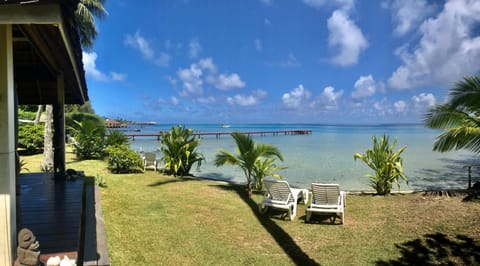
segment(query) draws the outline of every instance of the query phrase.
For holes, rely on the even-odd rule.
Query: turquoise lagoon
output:
[[[307,188],[311,182],[336,183],[340,184],[342,189],[350,191],[369,191],[368,178],[364,175],[372,172],[362,161],[354,161],[353,154],[357,152],[363,152],[372,146],[372,135],[380,136],[385,133],[390,136],[391,140],[398,138],[397,148],[406,144],[407,148],[403,154],[405,171],[409,180],[409,185],[401,184],[401,191],[415,190],[446,189],[466,188],[467,184],[467,165],[480,163],[477,155],[467,151],[459,151],[444,153],[433,152],[432,147],[434,140],[442,131],[427,129],[420,125],[326,125],[304,124],[233,124],[228,128],[223,128],[218,124],[195,124],[186,126],[197,132],[239,132],[305,129],[313,130],[311,135],[279,135],[253,136],[255,141],[274,145],[278,147],[284,156],[284,161],[278,164],[289,168],[279,172],[292,186]],[[234,153],[235,145],[231,137],[225,134],[219,138],[212,136],[202,136],[199,151],[203,153],[206,159],[199,170],[194,169],[192,172],[195,176],[238,183],[245,183],[245,178],[241,170],[232,166],[215,167],[213,163],[215,155],[221,147]],[[130,144],[133,150],[154,151],[161,157],[159,150],[160,142],[151,137],[136,138]],[[155,125],[140,128],[141,132],[125,132],[142,134],[155,133],[170,129],[172,125]],[[472,175],[480,176],[479,166]]]

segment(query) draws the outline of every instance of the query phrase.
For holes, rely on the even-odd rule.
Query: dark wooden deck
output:
[[[39,173],[21,174],[19,181],[20,185],[20,193],[17,197],[17,204],[19,207],[17,214],[19,221],[19,229],[24,228],[29,228],[35,234],[40,245],[40,250],[43,258],[48,254],[68,255],[71,258],[77,258],[80,243],[82,202],[83,179],[79,179],[72,181],[56,181],[52,174]]]

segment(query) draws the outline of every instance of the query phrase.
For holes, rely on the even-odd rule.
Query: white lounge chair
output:
[[[269,207],[277,209],[287,210],[289,219],[291,221],[295,218],[297,209],[297,204],[299,199],[302,199],[304,204],[306,204],[308,199],[308,189],[296,189],[290,187],[287,181],[265,180],[266,192],[265,197],[259,207],[261,214],[265,213]]]
[[[335,219],[339,213],[341,217],[341,223],[344,224],[344,213],[346,198],[346,194],[344,191],[340,191],[339,184],[328,184],[312,183],[311,186],[312,194],[310,203],[306,210],[306,221],[309,222],[311,217],[313,213],[325,213],[336,214],[333,218],[333,222],[335,222]]]
[[[144,171],[146,171],[147,167],[152,166],[155,172],[157,171],[157,167],[158,163],[156,159],[156,154],[152,152],[148,152],[144,154],[143,163],[144,161]]]

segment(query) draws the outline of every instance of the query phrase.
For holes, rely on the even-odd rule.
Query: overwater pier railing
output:
[[[258,135],[262,136],[271,135],[275,136],[282,135],[310,135],[312,132],[312,130],[299,129],[297,130],[283,130],[261,131],[256,131],[238,132],[247,135]],[[196,132],[192,135],[201,137],[204,136],[214,136],[219,139],[223,135],[230,135],[235,132]],[[139,137],[156,137],[159,141],[161,138],[161,133],[156,134],[125,134],[126,136],[131,137],[133,141]]]

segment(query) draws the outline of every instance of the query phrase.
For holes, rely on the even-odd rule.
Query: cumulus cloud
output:
[[[402,113],[406,112],[407,108],[407,105],[405,101],[401,100],[397,101],[394,104],[395,111],[398,113]]]
[[[394,35],[401,36],[417,28],[424,19],[435,11],[433,6],[428,4],[427,0],[394,0],[382,3],[384,7],[391,9],[393,17],[393,21],[397,24],[394,30]]]
[[[97,53],[93,52],[90,53],[86,52],[82,52],[82,60],[84,67],[84,68],[86,75],[92,78],[97,81],[109,82],[110,81],[121,81],[125,80],[127,75],[122,73],[114,72],[113,71],[108,75],[97,69],[96,65],[96,61],[98,57]]]
[[[343,95],[344,91],[342,90],[335,92],[335,89],[331,86],[327,86],[329,87],[324,88],[323,92],[316,98],[314,104],[313,102],[313,106],[319,108],[323,110],[332,110],[337,109],[338,105],[338,102],[342,95]]]
[[[196,39],[191,39],[189,43],[189,54],[190,58],[196,58],[198,57],[200,52],[201,52],[202,48],[198,40]]]
[[[203,82],[201,77],[203,73],[201,68],[196,64],[191,64],[190,68],[184,69],[179,69],[177,72],[178,78],[182,81],[184,90],[180,92],[181,97],[182,96],[197,95],[202,94],[203,91],[202,86]]]
[[[444,6],[442,11],[435,17],[424,21],[419,31],[421,38],[418,44],[415,44],[411,50],[406,44],[398,49],[396,53],[401,59],[403,63],[392,74],[388,81],[391,87],[399,89],[409,89],[421,86],[449,86],[464,76],[480,72],[480,38],[478,35],[478,28],[480,24],[480,1],[472,0],[459,0],[457,1],[447,1]]]
[[[368,43],[361,30],[349,17],[349,16],[344,10],[335,10],[332,14],[327,23],[329,34],[329,45],[338,50],[338,54],[332,59],[332,63],[342,66],[348,66],[357,63],[361,52],[365,50],[368,46]]]
[[[158,58],[156,59],[155,63],[160,66],[166,67],[168,66],[171,59],[171,56],[164,52],[161,52]]]
[[[196,102],[204,104],[210,104],[215,102],[216,101],[215,97],[211,96],[207,96],[209,97],[200,97],[194,100],[196,101]]]
[[[310,91],[304,88],[304,87],[301,83],[299,86],[292,91],[288,93],[283,94],[282,98],[283,104],[286,108],[293,109],[297,109],[302,106],[307,105],[307,101],[310,99],[311,95]]]
[[[203,84],[207,83],[218,89],[226,91],[228,90],[242,88],[245,86],[245,82],[241,80],[240,76],[236,73],[226,74],[217,74],[217,67],[211,58],[204,58],[195,63],[191,64],[189,68],[182,68],[177,71],[177,75],[179,79],[183,84],[183,89],[180,93],[181,96],[201,95],[203,92]]]
[[[374,79],[372,75],[367,75],[369,76],[362,76],[355,82],[354,86],[354,90],[351,95],[354,101],[358,101],[366,97],[373,96],[379,89],[377,88],[379,85]]]
[[[249,95],[238,94],[232,97],[227,97],[227,102],[232,105],[247,106],[251,106],[258,105],[262,99],[266,97],[267,93],[266,91],[262,90],[255,90]]]
[[[431,107],[436,104],[436,99],[434,95],[430,93],[420,93],[420,94],[412,96],[412,100],[416,109],[423,109],[427,107]]]
[[[260,0],[261,3],[265,5],[269,6],[273,4],[273,0]]]
[[[215,87],[222,90],[229,90],[239,88],[241,88],[245,86],[245,82],[242,81],[237,73],[234,73],[229,75],[221,74],[219,75],[214,82]]]

